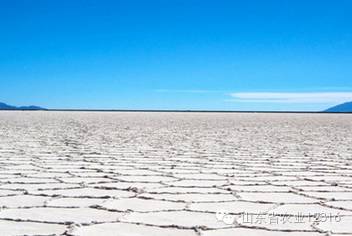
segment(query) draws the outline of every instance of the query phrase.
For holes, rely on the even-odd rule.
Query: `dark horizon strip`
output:
[[[282,113],[313,114],[352,114],[352,112],[336,112],[314,111],[243,111],[221,110],[169,110],[147,109],[27,109],[0,109],[0,111],[61,111],[66,112],[64,111],[71,112],[148,112],[155,113],[159,112],[164,113],[170,112],[169,113],[175,112],[173,113]]]

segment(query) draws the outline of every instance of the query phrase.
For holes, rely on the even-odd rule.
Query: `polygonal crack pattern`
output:
[[[352,235],[352,120],[350,115],[316,114],[193,113],[83,112],[2,112],[0,114],[0,235],[87,235],[140,236],[150,235],[223,236],[227,235],[266,236]],[[329,216],[325,219],[322,214]]]

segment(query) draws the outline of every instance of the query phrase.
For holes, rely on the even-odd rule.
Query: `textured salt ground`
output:
[[[247,114],[195,113],[126,113],[52,112],[4,112],[0,113],[0,236],[17,235],[102,235],[126,236],[159,235],[220,236],[224,235],[269,236],[352,235],[352,119],[350,115],[314,114]],[[292,220],[274,222],[271,214],[290,215]],[[316,213],[333,215],[332,220],[318,220],[310,215]],[[266,216],[264,222],[257,219],[251,222],[243,217],[247,214]],[[304,222],[295,222],[301,215]]]

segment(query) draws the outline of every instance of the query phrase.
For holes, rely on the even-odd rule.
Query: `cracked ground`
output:
[[[226,236],[230,235],[261,236],[352,235],[352,120],[350,115],[317,114],[194,113],[158,113],[58,112],[4,112],[0,113],[0,235],[45,235],[164,236]]]

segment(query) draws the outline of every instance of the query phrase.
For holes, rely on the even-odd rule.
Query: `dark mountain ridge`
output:
[[[352,112],[352,102],[345,102],[347,103],[343,103],[332,107],[325,110],[324,112]]]
[[[17,107],[12,105],[9,105],[5,103],[0,102],[0,110],[46,110],[46,109],[41,107],[32,105],[28,106],[21,106]]]

